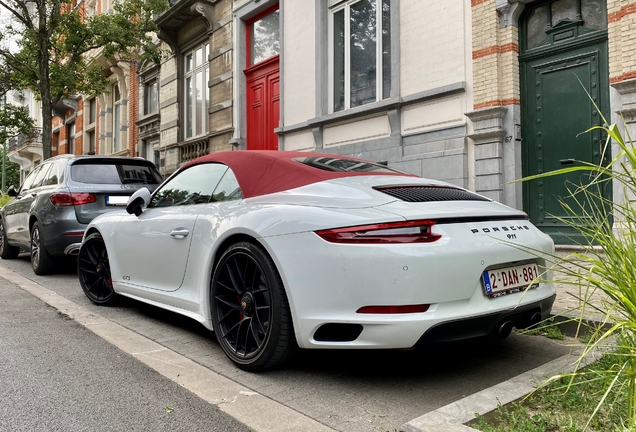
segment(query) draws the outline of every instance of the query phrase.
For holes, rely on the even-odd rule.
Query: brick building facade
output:
[[[544,172],[581,160],[601,163],[612,151],[602,147],[605,138],[601,132],[578,135],[592,125],[602,125],[602,116],[615,123],[623,116],[633,135],[636,121],[636,59],[634,51],[636,4],[628,0],[347,0],[282,1],[270,0],[179,0],[156,19],[159,29],[157,42],[168,53],[159,66],[122,64],[100,58],[113,83],[109,94],[100,95],[95,101],[64,101],[70,105],[56,120],[58,152],[69,152],[70,123],[75,123],[74,152],[141,156],[154,161],[166,176],[185,162],[211,152],[236,149],[302,150],[355,156],[381,162],[415,174],[451,182],[530,213],[531,220],[559,241],[568,242],[552,214],[565,192],[562,184],[514,182],[525,176]],[[102,11],[107,0],[95,0],[86,4]],[[609,190],[602,193],[620,200],[620,190]]]

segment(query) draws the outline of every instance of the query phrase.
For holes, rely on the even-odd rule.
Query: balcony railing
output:
[[[42,128],[34,128],[32,132],[29,135],[21,134],[15,137],[9,139],[9,151],[14,151],[28,144],[42,144]]]

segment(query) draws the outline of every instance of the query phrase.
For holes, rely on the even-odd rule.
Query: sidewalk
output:
[[[555,280],[572,281],[572,284],[566,282],[554,284],[557,292],[557,297],[552,310],[552,315],[560,315],[575,318],[581,317],[581,303],[580,299],[587,298],[589,303],[595,305],[600,305],[600,303],[605,296],[603,293],[590,291],[586,293],[586,287],[577,285],[575,277],[568,277],[556,271],[554,276]],[[589,307],[583,313],[585,319],[593,321],[604,321],[605,317]],[[576,251],[574,250],[557,246],[556,255],[563,258]],[[577,267],[573,265],[568,267],[572,269]],[[576,250],[577,253],[581,253],[581,250]]]

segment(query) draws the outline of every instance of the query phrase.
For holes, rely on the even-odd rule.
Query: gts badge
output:
[[[129,277],[131,276],[125,275],[121,278],[125,281],[130,281],[131,278]]]

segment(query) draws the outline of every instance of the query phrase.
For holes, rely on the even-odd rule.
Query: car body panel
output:
[[[210,283],[215,264],[227,245],[239,241],[250,241],[263,247],[272,259],[282,279],[290,306],[297,343],[301,348],[410,348],[430,329],[447,322],[543,305],[550,307],[555,291],[548,271],[536,288],[495,297],[488,296],[483,288],[482,273],[486,270],[528,263],[547,268],[554,249],[552,240],[527,221],[524,213],[487,199],[458,201],[404,202],[374,188],[390,186],[426,186],[461,189],[447,183],[410,176],[367,175],[328,179],[277,192],[230,201],[175,207],[160,214],[157,208],[145,209],[140,217],[112,213],[98,217],[91,222],[86,232],[100,231],[109,252],[113,285],[116,292],[190,316],[211,329],[213,317],[210,310]],[[345,244],[328,242],[315,231],[413,220],[433,220],[431,232],[442,236],[434,242],[407,244]],[[313,337],[322,324],[359,324],[364,327],[360,336],[349,342],[318,341]],[[429,304],[427,312],[392,314],[364,314],[356,312],[363,306]],[[169,236],[169,230],[187,225],[189,242],[178,242]],[[143,279],[147,273],[156,273],[147,282]]]
[[[180,288],[184,277],[193,235],[194,227],[198,213],[192,212],[192,208],[185,206],[163,207],[146,209],[139,217],[126,214],[120,220],[115,235],[115,251],[122,280],[143,287],[164,291],[174,291]],[[185,237],[181,235],[172,236],[171,232],[188,232]]]
[[[35,220],[39,223],[41,241],[47,252],[53,256],[63,256],[71,245],[79,245],[84,231],[89,223],[96,215],[124,207],[100,205],[99,201],[106,194],[129,196],[143,185],[155,190],[157,184],[144,184],[95,185],[74,182],[69,173],[70,167],[79,160],[103,160],[98,156],[77,157],[70,155],[62,155],[47,160],[27,177],[16,197],[0,210],[7,235],[7,240],[10,245],[30,249],[30,231]],[[49,198],[55,193],[92,193],[97,195],[98,203],[72,206],[54,206]],[[154,167],[151,162],[135,158],[119,157],[121,158],[108,158],[108,161],[138,163]],[[37,179],[48,180],[52,184],[38,184]],[[33,174],[35,174],[36,182],[30,181]]]

